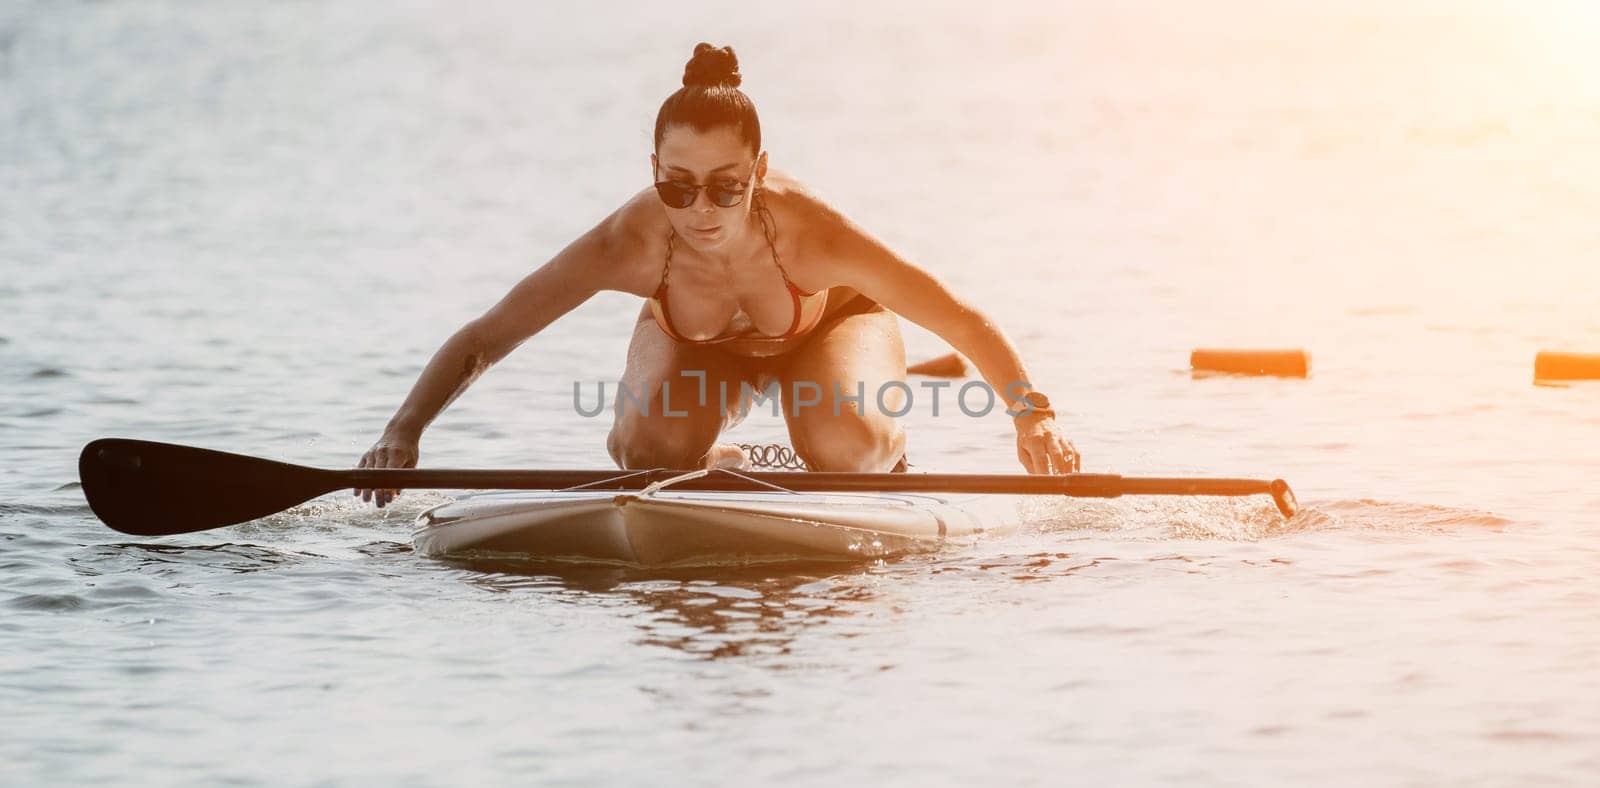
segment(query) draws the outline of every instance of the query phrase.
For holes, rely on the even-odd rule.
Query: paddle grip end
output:
[[[1274,479],[1270,484],[1270,492],[1277,507],[1286,519],[1292,519],[1297,513],[1299,509],[1297,501],[1293,492],[1286,481],[1282,479]]]

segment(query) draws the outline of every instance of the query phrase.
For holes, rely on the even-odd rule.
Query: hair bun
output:
[[[742,78],[738,70],[737,58],[732,47],[715,47],[708,43],[700,43],[695,48],[693,55],[686,65],[682,83],[686,87],[702,87],[707,88],[720,87],[737,88],[742,84]]]

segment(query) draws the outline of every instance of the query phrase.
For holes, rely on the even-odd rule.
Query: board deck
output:
[[[473,495],[429,509],[418,516],[414,543],[419,553],[429,556],[511,555],[549,560],[661,566],[736,564],[793,560],[868,560],[939,549],[954,540],[969,540],[1003,524],[990,506],[979,505],[978,496],[952,497],[917,494],[674,491],[661,490],[649,494],[607,491],[513,491]]]

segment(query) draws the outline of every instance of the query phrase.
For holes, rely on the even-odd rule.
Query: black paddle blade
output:
[[[109,527],[130,535],[153,536],[187,533],[236,524],[269,515],[347,485],[343,476],[335,472],[206,449],[130,439],[105,438],[92,441],[81,452],[79,462],[80,482],[92,510]]]

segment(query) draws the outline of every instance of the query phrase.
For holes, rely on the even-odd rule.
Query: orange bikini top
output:
[[[762,334],[752,325],[748,330],[739,332],[725,331],[711,338],[698,340],[685,337],[673,327],[667,302],[667,280],[676,239],[675,231],[669,234],[666,260],[661,280],[655,292],[648,300],[654,319],[666,335],[678,342],[690,344],[719,344],[738,341],[737,349],[759,355],[764,350],[770,351],[785,341],[804,335],[819,323],[826,307],[828,293],[826,289],[810,293],[803,292],[790,279],[780,261],[768,224],[768,219],[763,206],[761,210],[764,230],[773,259],[791,297],[794,317],[789,327],[784,333],[774,336]]]

